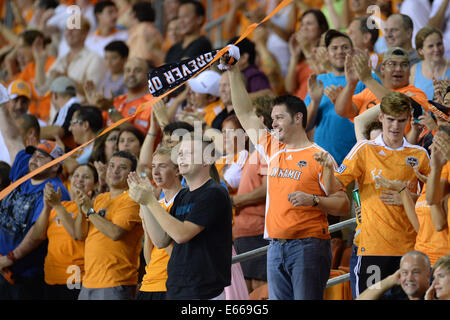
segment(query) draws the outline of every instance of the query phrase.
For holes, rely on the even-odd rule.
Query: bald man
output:
[[[395,273],[367,288],[363,293],[358,296],[356,300],[423,300],[425,294],[430,284],[431,274],[431,267],[429,259],[426,254],[419,251],[410,251],[403,256],[400,261],[400,267]]]

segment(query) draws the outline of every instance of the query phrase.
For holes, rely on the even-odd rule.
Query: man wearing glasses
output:
[[[336,99],[335,108],[336,113],[341,116],[347,118],[352,119],[380,102],[383,97],[387,95],[390,91],[397,91],[407,95],[423,106],[428,105],[427,98],[423,91],[409,83],[410,69],[410,59],[407,51],[399,47],[393,47],[384,53],[382,63],[380,67],[382,85],[372,77],[367,55],[361,53],[357,53],[346,58],[345,71],[347,84]],[[359,80],[365,84],[367,88],[358,94],[354,95],[355,87]]]
[[[73,115],[68,130],[73,134],[74,141],[77,146],[82,145],[87,142],[96,137],[98,133],[103,127],[103,120],[100,108],[89,106],[81,106]],[[89,163],[88,161],[92,152],[94,141],[70,157],[64,160],[63,164],[69,175],[72,174],[78,165]]]

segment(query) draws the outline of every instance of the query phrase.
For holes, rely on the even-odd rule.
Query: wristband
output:
[[[404,191],[407,187],[406,186],[402,188],[398,193],[400,193]]]
[[[107,112],[110,116],[114,113],[118,111],[114,108],[109,108],[107,111]]]
[[[9,259],[14,263],[16,263],[17,260],[13,252],[14,251],[10,251],[7,255],[8,260]]]
[[[157,137],[157,134],[152,134],[154,133],[147,132],[147,135],[154,137]]]

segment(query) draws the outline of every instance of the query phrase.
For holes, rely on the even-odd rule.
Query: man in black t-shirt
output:
[[[200,2],[193,0],[183,0],[178,10],[178,20],[182,27],[181,30],[183,38],[181,41],[173,45],[168,51],[165,58],[165,63],[176,63],[185,58],[191,58],[196,57],[204,53],[212,51],[211,43],[209,39],[201,35],[200,31],[205,21],[205,10],[203,6]]]
[[[175,241],[168,265],[168,279],[166,283],[168,299],[225,299],[224,288],[231,284],[232,221],[232,205],[227,190],[211,178],[210,171],[214,163],[214,158],[207,159],[203,156],[210,151],[213,144],[196,137],[192,134],[184,137],[178,148],[177,159],[180,173],[184,176],[189,187],[181,190],[175,199],[169,215],[159,204],[149,188],[149,184],[144,181],[136,183],[134,179],[129,179],[130,195],[135,201],[146,207],[141,214],[148,214],[154,223],[146,228],[153,230],[149,235],[154,245],[158,248],[165,248]]]

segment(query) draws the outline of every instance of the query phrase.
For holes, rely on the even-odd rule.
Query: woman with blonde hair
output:
[[[437,260],[433,267],[433,277],[434,279],[430,287],[427,291],[425,297],[426,300],[432,300],[436,299],[441,300],[450,300],[450,253]]]

